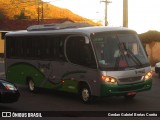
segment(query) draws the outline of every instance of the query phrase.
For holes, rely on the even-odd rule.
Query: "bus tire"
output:
[[[30,92],[36,92],[36,89],[34,81],[31,79],[29,79],[28,82],[28,88]]]
[[[90,88],[89,88],[87,84],[83,84],[80,88],[79,92],[80,98],[85,104],[93,103],[94,99],[94,98],[91,94]]]

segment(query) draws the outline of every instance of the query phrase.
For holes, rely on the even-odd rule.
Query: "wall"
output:
[[[4,53],[4,40],[2,40],[2,33],[0,31],[0,54]]]
[[[146,46],[146,50],[150,61],[152,65],[155,65],[155,63],[160,62],[160,42],[150,42],[152,43],[147,43]]]

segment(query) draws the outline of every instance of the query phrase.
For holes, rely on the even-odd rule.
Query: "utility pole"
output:
[[[41,1],[39,0],[37,1],[38,7],[37,6],[38,19],[38,24],[40,24],[40,16],[42,13],[42,8],[41,10],[42,5],[41,7]]]
[[[44,2],[42,1],[41,5],[42,3],[42,8],[41,6],[42,10],[42,14],[41,21],[43,25],[44,19]]]
[[[104,0],[100,2],[104,2],[105,4],[105,26],[109,25],[108,24],[107,11],[108,13],[107,9],[108,11],[107,7],[108,3],[112,3],[110,2],[112,1]]]
[[[38,0],[38,3],[37,11],[38,15],[38,25],[40,22],[39,18],[40,14],[39,3],[39,2]]]
[[[44,20],[44,2],[39,0],[38,1],[38,6],[37,10],[38,16],[38,24],[41,24],[39,23],[43,24]]]
[[[128,0],[123,0],[123,27],[128,27]]]

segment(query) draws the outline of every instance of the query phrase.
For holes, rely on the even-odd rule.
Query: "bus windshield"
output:
[[[96,53],[100,69],[105,70],[118,70],[133,69],[145,67],[149,66],[149,62],[148,60],[145,52],[137,35],[137,34],[130,32],[124,33],[126,32],[121,33],[115,32],[117,33],[108,33],[102,32],[104,33],[95,33],[91,35],[92,42],[95,49],[95,53]]]

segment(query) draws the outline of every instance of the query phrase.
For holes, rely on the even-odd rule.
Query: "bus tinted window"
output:
[[[67,41],[66,46],[66,53],[69,60],[71,62],[75,64],[86,66],[92,68],[96,68],[96,64],[93,52],[90,44],[86,44],[85,42],[85,38],[81,36],[72,36],[74,37],[70,37]]]
[[[94,44],[96,53],[99,63],[100,68],[106,70],[122,70],[130,68],[139,68],[143,66],[149,66],[149,63],[144,51],[142,47],[136,34],[132,33],[112,33],[108,34],[104,32],[105,33],[98,33],[91,36]]]
[[[6,48],[7,46],[6,57],[8,58],[25,59],[25,58],[30,59],[50,60],[61,60],[65,61],[64,50],[64,39],[63,37],[53,36],[19,36],[17,37],[9,37],[8,36],[6,44],[7,42]]]

